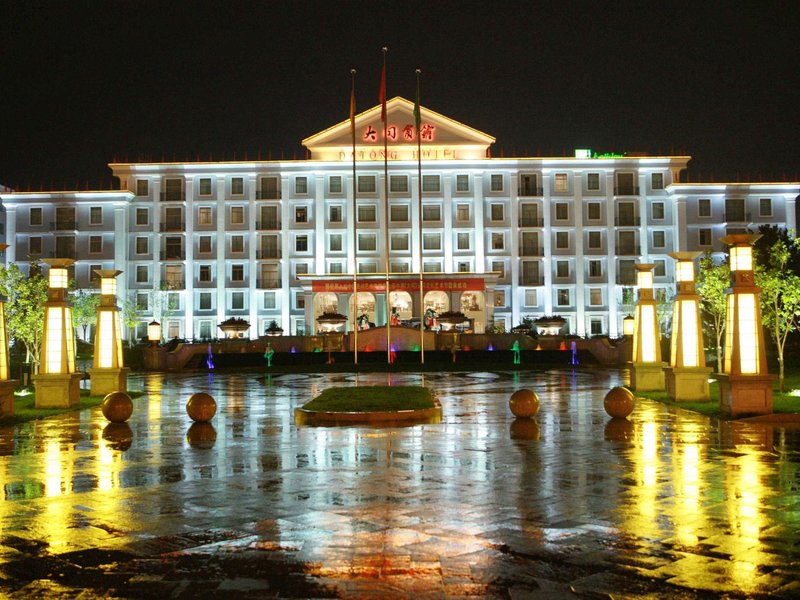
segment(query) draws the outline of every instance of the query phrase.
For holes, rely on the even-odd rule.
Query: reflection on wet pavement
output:
[[[99,409],[0,430],[0,525],[0,590],[13,597],[220,597],[511,597],[705,597],[800,596],[800,430],[760,424],[724,423],[643,400],[628,420],[610,420],[602,409],[605,391],[624,382],[622,372],[601,370],[510,373],[478,373],[261,376],[255,373],[133,376],[129,387],[146,391],[128,424],[107,424]],[[329,386],[387,384],[424,384],[434,389],[445,410],[441,424],[396,428],[297,428],[292,410]],[[538,391],[542,406],[536,421],[515,420],[507,407],[510,394],[526,386]],[[213,394],[219,407],[212,424],[192,424],[184,409],[189,395],[202,390]]]

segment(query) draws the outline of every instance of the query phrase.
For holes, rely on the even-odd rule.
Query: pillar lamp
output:
[[[676,260],[676,282],[677,292],[673,306],[672,333],[670,359],[670,366],[665,370],[666,386],[669,398],[673,400],[702,401],[710,399],[708,377],[712,370],[706,367],[699,307],[701,298],[696,294],[694,261],[702,253],[698,252],[674,252],[669,255]]]
[[[663,367],[666,366],[661,361],[660,337],[655,300],[653,290],[653,274],[654,264],[636,264],[639,295],[635,306],[631,380],[631,387],[639,391],[658,390],[663,390],[665,386]]]
[[[623,336],[629,337],[634,335],[635,329],[635,317],[628,315],[622,319],[622,326]]]
[[[71,309],[67,301],[68,269],[75,261],[71,259],[55,258],[42,261],[50,267],[48,275],[48,297],[45,307],[44,327],[38,374],[32,376],[35,389],[35,408],[65,408],[78,404],[80,393],[80,382],[84,373],[77,372],[75,364],[75,345]]]
[[[94,270],[100,278],[100,305],[98,309],[95,336],[95,347],[93,367],[88,370],[91,380],[91,394],[104,396],[115,391],[127,392],[127,376],[128,370],[123,363],[121,322],[117,306],[117,277],[122,271],[111,269]]]
[[[156,346],[160,343],[161,339],[161,324],[154,320],[148,324],[147,329],[148,340],[152,346]]]
[[[752,244],[759,239],[760,234],[733,234],[720,239],[730,247],[731,287],[726,290],[727,300],[723,373],[716,375],[720,388],[720,407],[723,412],[734,417],[749,414],[772,414],[772,376],[768,374],[759,300],[760,290],[754,283],[754,265]]]
[[[0,416],[12,416],[14,413],[14,391],[19,381],[10,379],[8,337],[5,316],[5,298],[0,295]],[[3,253],[8,246],[7,244],[0,244],[0,253]]]

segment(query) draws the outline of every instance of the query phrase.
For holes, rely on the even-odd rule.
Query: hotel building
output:
[[[121,189],[91,192],[0,193],[6,220],[7,260],[27,269],[28,262],[50,257],[75,258],[74,275],[79,287],[96,287],[93,270],[120,268],[119,293],[139,308],[140,324],[128,335],[145,336],[147,321],[162,320],[165,338],[217,338],[219,322],[234,316],[251,322],[250,337],[261,335],[273,319],[289,334],[314,333],[316,317],[326,310],[351,315],[353,268],[359,272],[358,312],[377,325],[386,323],[384,274],[388,263],[392,284],[391,302],[401,320],[419,318],[418,271],[425,273],[425,306],[438,310],[461,310],[472,318],[476,333],[491,327],[509,329],[525,318],[557,314],[566,318],[570,334],[620,336],[622,319],[630,314],[636,262],[655,263],[656,294],[670,297],[674,288],[673,262],[667,254],[677,250],[723,251],[720,237],[770,224],[795,230],[799,183],[697,184],[678,183],[690,156],[598,155],[583,149],[569,157],[491,158],[492,137],[423,107],[420,131],[416,131],[412,102],[397,97],[387,102],[388,183],[384,175],[384,128],[379,105],[356,116],[356,174],[354,180],[350,121],[345,121],[302,141],[311,158],[300,160],[110,164]],[[421,182],[417,159],[418,140],[422,150]]]

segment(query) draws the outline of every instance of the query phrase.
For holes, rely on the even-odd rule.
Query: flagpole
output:
[[[419,252],[419,278],[420,300],[420,349],[421,365],[425,363],[424,334],[424,302],[423,279],[422,207],[422,179],[420,127],[421,123],[420,86],[420,80],[421,70],[416,68],[416,102],[414,112],[418,152],[418,206],[419,234],[418,238]]]
[[[388,170],[388,118],[386,112],[386,58],[388,51],[388,47],[383,47],[383,63],[381,83],[380,98],[382,103],[381,110],[383,125],[384,155],[384,208],[385,234],[384,238],[385,254],[386,292],[386,316],[387,348],[387,363],[392,364],[391,341],[391,313],[389,268],[390,264],[389,257],[389,193]]]
[[[357,292],[357,271],[358,267],[357,258],[357,207],[356,203],[357,189],[356,166],[356,147],[355,124],[355,80],[356,70],[351,68],[351,89],[350,112],[350,124],[352,144],[352,159],[353,177],[352,181],[353,199],[353,208],[351,219],[353,226],[353,306],[352,310],[354,341],[354,365],[358,366],[358,315]]]

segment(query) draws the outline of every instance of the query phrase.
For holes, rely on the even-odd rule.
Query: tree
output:
[[[722,358],[721,349],[725,332],[726,300],[725,290],[731,285],[730,268],[727,260],[715,261],[712,253],[708,252],[700,258],[696,289],[701,298],[701,313],[704,331],[708,339],[713,340],[716,356],[717,372],[722,372]]]
[[[137,325],[142,321],[147,319],[145,314],[139,309],[134,294],[122,300],[120,308],[120,317],[122,322],[126,327],[129,334],[128,339],[128,345],[130,348],[133,344]]]
[[[30,275],[26,274],[15,264],[0,267],[0,294],[6,297],[6,312],[8,335],[10,339],[23,345],[26,351],[26,362],[33,363],[34,367],[38,369],[40,348],[44,326],[44,305],[47,300],[48,281],[41,273],[37,265],[32,262],[29,269]]]
[[[760,294],[763,325],[767,328],[776,347],[779,370],[779,381],[780,391],[784,392],[784,353],[788,335],[797,329],[800,322],[800,277],[789,267],[793,252],[791,247],[797,244],[792,238],[789,246],[785,239],[778,238],[772,245],[767,253],[760,252],[763,262],[756,267],[756,283],[762,290]]]
[[[97,317],[97,313],[100,303],[100,295],[83,289],[76,289],[70,292],[70,300],[73,324],[74,328],[83,327],[83,340],[88,342],[87,333],[87,328],[91,325],[96,323]]]

